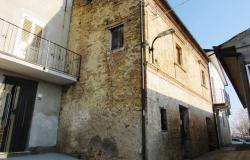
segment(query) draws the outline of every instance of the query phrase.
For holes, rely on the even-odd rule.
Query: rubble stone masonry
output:
[[[140,82],[141,78],[140,53],[141,53],[140,36],[140,2],[133,0],[93,0],[90,4],[85,5],[82,0],[74,0],[69,45],[70,48],[82,55],[82,61],[79,82],[69,87],[65,87],[62,99],[62,105],[60,119],[58,141],[58,147],[60,151],[71,154],[80,155],[82,159],[116,159],[137,160],[141,159],[141,138],[141,86]],[[124,47],[115,51],[110,51],[110,28],[120,24],[124,24]]]

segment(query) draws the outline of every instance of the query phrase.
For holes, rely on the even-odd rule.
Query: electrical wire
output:
[[[174,11],[176,9],[184,5],[190,1],[192,0],[186,0],[182,2],[175,6],[171,9],[164,13],[170,13]]]

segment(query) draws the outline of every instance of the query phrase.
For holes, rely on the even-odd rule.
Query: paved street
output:
[[[237,146],[235,147],[230,147],[222,149],[221,150],[212,152],[204,155],[194,160],[250,160],[250,146]]]
[[[49,154],[32,155],[22,156],[18,157],[4,158],[2,159],[9,160],[77,160],[77,159],[64,155],[60,154],[51,153]]]

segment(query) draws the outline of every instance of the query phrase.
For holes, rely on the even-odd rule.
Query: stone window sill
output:
[[[174,61],[174,65],[179,67],[179,68],[185,72],[186,72],[186,71],[183,66],[175,62]]]
[[[114,54],[115,53],[124,51],[126,49],[123,47],[121,48],[120,48],[112,50],[109,51],[110,54]]]

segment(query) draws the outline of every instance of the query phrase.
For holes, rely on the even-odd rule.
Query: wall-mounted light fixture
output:
[[[151,47],[149,47],[149,53],[152,53],[152,60],[154,63],[154,44],[156,40],[160,38],[170,34],[175,33],[175,31],[172,27],[171,29],[169,29],[158,34],[154,39],[151,45]]]

